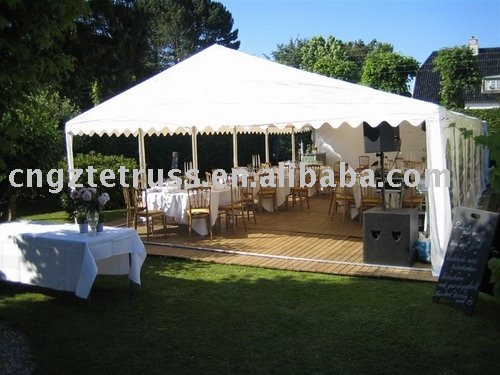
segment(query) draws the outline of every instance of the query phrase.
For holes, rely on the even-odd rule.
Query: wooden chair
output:
[[[393,159],[387,159],[385,160],[384,161],[384,173],[388,173],[393,167],[394,161]]]
[[[332,219],[334,219],[337,210],[338,204],[337,200],[342,192],[338,180],[335,187],[331,187],[330,190],[330,198],[328,215],[332,214]]]
[[[310,164],[305,167],[312,169],[315,173],[316,179],[314,185],[314,187],[316,191],[316,195],[319,196],[320,194],[321,187],[320,183],[321,173],[321,165],[319,164]]]
[[[334,164],[333,168],[335,180],[336,179],[338,180],[340,177],[340,166],[341,161],[335,161]],[[344,162],[345,166],[345,170],[347,170],[349,168],[349,164]]]
[[[340,163],[342,162],[338,161],[335,161],[334,164],[333,170],[335,174],[336,177],[340,172]]]
[[[353,193],[351,188],[340,186],[338,183],[336,187],[332,189],[331,198],[333,201],[331,205],[333,209],[332,214],[332,218],[334,219],[336,215],[339,206],[341,206],[343,210],[343,220],[345,223],[345,218],[347,215],[348,211],[352,205],[355,205],[355,201]]]
[[[417,187],[405,187],[404,192],[403,190],[402,207],[405,208],[420,208],[422,204],[423,199],[423,195],[415,188]]]
[[[210,235],[211,240],[213,238],[212,234],[211,215],[211,210],[210,206],[211,198],[211,187],[205,187],[201,186],[199,187],[193,187],[187,189],[188,197],[188,203],[189,205],[187,213],[188,215],[188,220],[189,238],[191,238],[192,230],[193,220],[202,219],[206,220]]]
[[[259,181],[264,180],[269,183],[274,181],[273,186],[267,186],[265,187],[261,186],[257,194],[258,200],[259,212],[262,212],[262,205],[263,201],[267,199],[271,199],[273,203],[273,210],[277,212],[277,176],[273,173],[271,173],[271,177],[268,173],[264,173],[259,175]]]
[[[414,168],[418,171],[422,178],[424,176],[425,164],[422,162],[414,162]]]
[[[397,157],[394,161],[394,168],[397,169],[401,170],[401,174],[404,174],[405,170],[405,165],[404,158],[400,157]]]
[[[254,223],[257,223],[255,214],[258,203],[253,193],[253,189],[252,185],[255,183],[255,179],[253,175],[247,175],[246,183],[246,187],[242,185],[242,197],[243,209],[245,213],[246,211],[248,221],[250,221],[250,215],[252,215],[254,219]]]
[[[135,229],[137,229],[139,218],[144,218],[146,221],[146,226],[147,238],[149,242],[150,233],[154,235],[154,219],[161,219],[164,228],[164,232],[165,238],[167,233],[167,227],[166,218],[162,210],[153,210],[148,208],[147,201],[147,189],[141,188],[136,188],[132,187],[131,192],[134,208],[134,215]]]
[[[230,222],[232,224],[233,234],[236,230],[237,221],[238,217],[241,217],[245,231],[247,230],[245,221],[244,216],[244,208],[242,186],[241,180],[239,180],[236,187],[231,187],[231,201],[229,205],[219,207],[219,225],[220,223],[220,216],[225,216],[226,230]]]
[[[359,214],[360,222],[362,222],[363,216],[363,212],[367,209],[371,207],[381,207],[381,197],[380,192],[376,191],[376,189],[370,186],[364,186],[366,187],[361,186],[361,201],[359,210]]]
[[[288,202],[290,197],[292,200],[292,207],[294,207],[297,199],[298,199],[300,203],[301,211],[303,211],[303,202],[305,201],[309,210],[310,208],[308,196],[308,187],[306,186],[300,187],[300,170],[296,168],[294,170],[294,185],[290,189],[290,193],[286,197],[285,202],[285,206],[288,210]],[[308,184],[311,182],[311,175],[306,173],[305,178],[305,183]]]
[[[355,170],[358,172],[360,172],[366,169],[369,169],[370,167],[370,157],[367,155],[363,155],[358,157],[359,163],[359,165],[357,169]]]
[[[125,204],[126,208],[127,222],[127,227],[131,227],[134,221],[135,217],[135,208],[133,204],[133,200],[131,197],[131,192],[129,187],[122,187],[122,190]]]
[[[285,174],[291,173],[290,172],[292,169],[292,165],[288,163],[285,164],[284,162],[283,166]]]
[[[205,172],[205,179],[207,183],[208,181],[208,183],[212,182],[212,173],[208,172]]]
[[[222,182],[222,178],[218,178],[219,175],[215,175],[216,171],[225,171],[225,169],[223,168],[213,168],[211,171],[210,181],[213,182],[213,178],[216,177],[218,181],[216,182],[220,183],[225,184],[227,185],[228,181],[227,180],[223,181]],[[227,177],[227,172],[226,175]]]
[[[336,200],[336,196],[338,185],[337,183],[335,187],[330,187],[330,198],[328,214],[330,217],[332,210],[333,207],[334,208],[334,204]]]

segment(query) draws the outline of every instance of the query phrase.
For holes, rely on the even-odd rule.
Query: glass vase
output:
[[[96,211],[88,211],[86,214],[88,224],[91,230],[90,235],[96,235],[96,230],[99,220],[99,213]]]

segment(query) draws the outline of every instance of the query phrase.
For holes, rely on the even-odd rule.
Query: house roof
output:
[[[413,98],[439,104],[439,91],[440,87],[439,80],[439,74],[433,71],[434,67],[433,62],[439,51],[434,51],[426,60],[421,67],[416,77],[414,89]],[[482,77],[495,76],[500,75],[500,46],[493,48],[479,48],[477,58],[479,71]],[[496,101],[499,96],[498,94],[487,94],[481,93],[481,86],[465,91],[465,102],[489,102]]]

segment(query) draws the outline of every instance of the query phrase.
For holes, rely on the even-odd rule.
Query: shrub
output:
[[[496,133],[500,133],[500,108],[493,108],[489,109],[464,109],[458,110],[461,112],[471,116],[479,118],[479,119],[487,121],[488,125],[489,131],[492,134]]]
[[[93,173],[93,182],[96,186],[97,191],[101,193],[105,192],[109,194],[110,199],[106,207],[110,209],[124,208],[124,200],[118,172],[121,165],[130,171],[126,174],[125,183],[132,184],[132,169],[137,169],[137,164],[135,160],[131,158],[127,158],[122,155],[105,155],[91,151],[89,154],[79,154],[74,157],[74,167],[77,169],[82,169],[83,173],[77,181],[85,186],[89,186],[88,174],[87,167],[92,166],[97,171]],[[76,208],[74,203],[69,195],[68,178],[66,173],[64,184],[65,188],[60,195],[60,201],[62,206],[72,219]],[[101,172],[106,169],[112,170],[115,175],[115,180],[108,180],[108,183],[115,185],[112,187],[106,187],[102,185],[99,177]],[[59,167],[68,170],[67,162],[66,161]]]
[[[491,271],[490,281],[493,285],[493,293],[496,297],[500,298],[500,258],[496,257],[492,257],[489,261],[488,263],[488,267]]]
[[[498,192],[500,192],[500,108],[495,108],[491,109],[463,109],[462,112],[488,122],[489,135],[474,137],[474,140],[478,143],[483,145],[490,150],[490,158],[493,162],[490,172],[490,178],[491,186]]]

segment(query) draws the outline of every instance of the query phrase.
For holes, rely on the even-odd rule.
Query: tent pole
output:
[[[292,162],[295,162],[296,149],[295,144],[295,127],[292,127],[291,140],[292,158],[291,157]]]
[[[387,209],[386,208],[385,193],[385,187],[386,179],[384,162],[385,156],[384,157],[384,152],[380,152],[380,153],[376,155],[380,157],[380,167],[382,179],[381,196],[381,202],[383,210]]]
[[[266,129],[265,134],[265,162],[268,163],[269,163],[269,133],[268,129]]]
[[[141,179],[139,188],[140,187],[146,187],[147,182],[146,171],[145,149],[144,136],[143,130],[139,129],[138,139],[139,155],[139,168],[142,172],[141,173]]]
[[[74,163],[73,146],[73,136],[69,134],[66,134],[66,143],[67,159],[68,171],[69,179],[71,180],[73,176]]]
[[[193,168],[197,170],[198,169],[198,165],[197,146],[197,134],[196,127],[193,126],[192,129],[192,158]]]
[[[235,126],[233,130],[233,167],[236,168],[238,167],[238,153],[237,134],[237,127]]]

